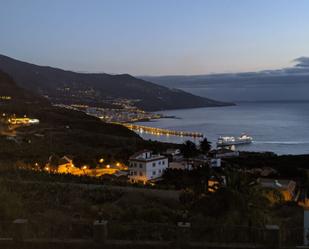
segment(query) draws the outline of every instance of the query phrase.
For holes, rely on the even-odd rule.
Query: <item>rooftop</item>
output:
[[[289,187],[292,183],[293,185],[296,184],[294,181],[286,179],[282,179],[276,180],[278,179],[264,178],[259,178],[258,181],[262,186],[263,187],[273,188],[280,189],[285,189],[289,188]]]
[[[158,154],[153,154],[151,150],[143,150],[141,151],[140,151],[134,154],[130,157],[130,160],[139,160],[148,161],[162,159],[166,158],[165,156]]]

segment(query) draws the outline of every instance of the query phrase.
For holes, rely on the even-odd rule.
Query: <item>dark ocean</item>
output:
[[[236,106],[226,107],[204,108],[177,110],[165,111],[161,113],[167,116],[175,116],[178,118],[166,118],[150,122],[143,122],[137,123],[143,125],[178,130],[201,132],[215,145],[216,141],[219,136],[237,136],[242,133],[246,133],[254,138],[253,144],[237,146],[237,149],[245,151],[270,151],[279,154],[309,154],[309,102],[240,102]],[[156,136],[143,133],[144,134],[140,134],[143,138],[168,142],[182,143],[190,138],[185,137],[169,136]]]

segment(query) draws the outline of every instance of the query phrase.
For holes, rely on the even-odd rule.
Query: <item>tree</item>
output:
[[[181,151],[184,157],[187,158],[193,157],[197,155],[198,155],[198,150],[195,143],[191,141],[188,140],[182,145],[181,150]]]
[[[204,217],[211,217],[216,219],[220,224],[224,223],[226,225],[244,225],[249,226],[254,225],[258,226],[267,223],[269,219],[270,202],[263,192],[261,188],[254,180],[254,179],[242,173],[235,171],[228,172],[225,172],[226,181],[226,185],[223,185],[214,192],[210,192],[207,194],[200,194],[194,190],[194,193],[199,195],[192,207],[192,212],[203,214]]]
[[[231,171],[226,173],[226,184],[225,191],[228,196],[232,197],[232,203],[231,207],[235,210],[235,209],[240,211],[243,218],[250,224],[264,224],[268,218],[268,213],[270,206],[270,202],[260,185],[251,177],[243,173],[238,172],[234,171]]]
[[[211,142],[209,142],[207,138],[204,138],[204,139],[200,141],[199,146],[200,151],[206,154],[211,150]]]

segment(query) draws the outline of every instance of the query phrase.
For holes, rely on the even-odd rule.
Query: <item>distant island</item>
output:
[[[142,80],[127,74],[113,75],[102,73],[80,73],[44,66],[39,66],[16,60],[6,56],[0,55],[0,70],[11,75],[19,86],[44,96],[48,98],[52,103],[61,104],[84,104],[98,107],[113,104],[117,104],[117,100],[129,100],[137,107],[147,111],[154,111],[172,109],[178,109],[204,107],[211,107],[233,105],[232,103],[217,101],[194,95],[178,89],[172,89]]]
[[[178,88],[188,92],[202,96],[210,96],[218,100],[228,102],[236,102],[236,103],[245,101],[252,102],[266,102],[270,101],[275,102],[282,102],[287,101],[292,102],[305,101],[309,101],[309,95],[307,94],[309,90],[309,67],[307,62],[308,58],[306,57],[301,57],[293,60],[295,66],[274,70],[268,70],[253,72],[231,73],[196,75],[177,75],[155,76],[143,76],[137,77],[144,80],[158,84],[170,88]]]

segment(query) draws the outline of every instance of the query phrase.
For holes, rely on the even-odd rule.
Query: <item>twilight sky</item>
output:
[[[47,65],[76,71],[116,73],[128,73],[136,75],[197,74],[250,71],[288,67],[295,58],[309,55],[309,0],[142,0],[0,0],[0,53],[21,60],[41,65]]]

